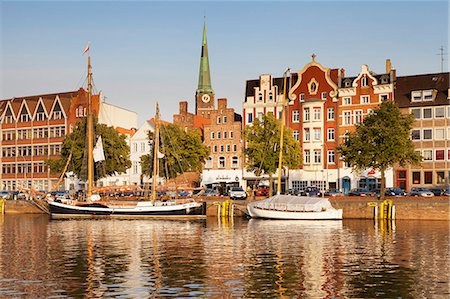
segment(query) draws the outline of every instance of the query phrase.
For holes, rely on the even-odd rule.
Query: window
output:
[[[381,102],[389,100],[388,99],[388,94],[381,94],[379,97],[379,101],[381,104]]]
[[[416,171],[414,172],[412,172],[413,184],[419,184],[421,183],[421,179],[420,172]]]
[[[432,129],[424,129],[423,132],[423,139],[426,140],[431,140],[432,138]]]
[[[435,109],[435,118],[444,118],[445,116],[445,108],[443,107],[438,107],[436,108]]]
[[[300,96],[300,101],[304,101],[305,97],[304,93],[301,93]]]
[[[351,125],[352,123],[351,117],[352,119],[351,111],[344,111],[343,114],[344,118],[343,116],[343,124],[346,125]]]
[[[62,112],[60,111],[54,111],[53,114],[53,119],[56,120],[62,119]]]
[[[334,108],[328,108],[327,111],[327,116],[328,120],[334,120]]]
[[[328,163],[333,163],[334,165],[335,161],[335,154],[334,150],[329,150],[327,153],[327,157],[328,157],[327,159]]]
[[[226,164],[226,158],[222,156],[220,157],[219,158],[219,163],[218,167],[221,168],[225,168]]]
[[[299,122],[300,119],[299,112],[298,110],[294,110],[293,112],[292,110],[292,121],[295,122]]]
[[[320,141],[321,139],[321,129],[319,128],[314,128],[314,141]]]
[[[422,99],[422,92],[420,91],[412,91],[411,94],[411,100],[414,102],[421,101]]]
[[[238,156],[233,156],[232,158],[231,167],[234,168],[238,168],[239,166],[239,160]]]
[[[412,113],[414,119],[421,119],[421,109],[419,108],[415,109],[411,109],[411,113]]]
[[[37,121],[41,121],[45,120],[45,113],[43,112],[38,112],[37,111],[35,120]]]
[[[221,132],[217,132],[217,139],[221,139]]]
[[[294,130],[293,133],[293,135],[294,139],[298,141],[299,139],[299,131],[298,130]]]
[[[351,105],[351,98],[350,97],[347,97],[343,98],[343,105]]]
[[[361,87],[367,87],[368,85],[368,80],[366,76],[365,76],[361,78]]]
[[[360,101],[361,104],[366,104],[370,103],[370,97],[366,95],[365,96],[361,96]]]
[[[206,160],[205,164],[205,168],[212,168],[212,157],[208,157]]]
[[[305,142],[309,142],[310,140],[310,130],[309,128],[305,128],[304,131],[304,140]]]
[[[362,110],[356,110],[354,113],[354,122],[355,124],[359,124],[362,123],[363,118],[362,115]]]
[[[223,134],[223,139],[226,139],[227,137],[227,131],[224,131]]]
[[[443,171],[438,171],[436,172],[437,184],[444,184],[445,182],[445,172]]]
[[[433,90],[425,90],[422,92],[423,96],[423,101],[432,101],[433,99]]]
[[[308,108],[304,108],[304,121],[309,121],[310,119],[310,109]]]
[[[229,138],[232,139],[233,137],[233,131],[230,131],[229,134]]]
[[[224,145],[220,145],[220,151],[221,153],[224,152]]]
[[[210,136],[211,140],[213,140],[215,139],[215,132],[211,132],[211,138]]]
[[[214,153],[218,152],[217,151],[217,145],[214,145],[213,150]]]
[[[314,151],[314,163],[319,164],[317,163],[321,163],[321,152],[319,151]]]
[[[436,128],[435,131],[435,140],[444,140],[445,138],[445,128]]]
[[[248,123],[252,123],[253,121],[253,115],[254,114],[250,113],[248,115]]]
[[[228,143],[226,146],[226,152],[230,152],[231,148],[231,147]]]
[[[258,112],[258,118],[261,122],[262,121],[263,113],[262,112]]]
[[[424,183],[427,184],[432,184],[433,182],[433,173],[430,171],[425,171],[424,174]]]
[[[269,101],[273,101],[273,94],[271,91],[268,96]]]
[[[436,161],[440,161],[444,160],[445,151],[443,150],[436,150],[435,153],[435,159]]]
[[[141,152],[145,152],[145,142],[141,142]]]
[[[237,145],[235,144],[233,144],[233,151],[236,152],[237,152]]]
[[[432,117],[432,108],[424,108],[423,111],[423,119],[431,119]]]
[[[227,123],[227,116],[223,116],[223,122],[224,124]]]
[[[221,124],[221,116],[218,116],[217,119],[217,124]]]
[[[411,132],[411,136],[412,140],[419,140],[421,139],[420,132],[422,132],[418,129],[413,130]]]
[[[263,100],[263,96],[260,92],[258,96],[258,101],[262,101]]]
[[[20,121],[23,122],[29,122],[30,120],[30,116],[27,114],[21,114],[20,117]]]
[[[305,160],[305,164],[310,164],[310,152],[309,150],[305,150],[304,155],[305,159],[303,160]]]
[[[133,143],[133,152],[136,153],[137,151],[138,146],[137,143]]]
[[[426,161],[431,161],[433,158],[433,151],[431,150],[423,150],[423,160]]]
[[[314,108],[313,110],[313,114],[314,120],[320,120],[321,118],[321,108]]]
[[[335,129],[333,128],[329,128],[327,131],[327,139],[330,141],[334,141],[335,139]]]
[[[327,92],[322,92],[321,96],[322,98],[322,100],[326,100],[327,98]]]

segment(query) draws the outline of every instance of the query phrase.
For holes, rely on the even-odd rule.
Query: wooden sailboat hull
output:
[[[247,209],[249,215],[253,218],[275,219],[284,220],[342,220],[342,209],[335,209],[317,212],[297,212],[299,211],[292,212],[288,211],[268,210],[258,208],[252,206],[248,206]]]
[[[78,217],[85,218],[100,217],[135,218],[143,218],[147,217],[160,218],[169,218],[180,217],[184,218],[195,217],[206,217],[206,203],[190,202],[177,204],[173,203],[165,204],[163,203],[155,205],[149,204],[139,204],[135,206],[125,207],[117,207],[98,204],[73,205],[59,202],[49,202],[49,207],[52,218],[69,218]]]

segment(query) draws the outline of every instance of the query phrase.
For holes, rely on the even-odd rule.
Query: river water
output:
[[[148,220],[50,220],[45,216],[37,215],[0,216],[0,298],[449,298],[449,221],[398,221],[391,223],[362,220],[347,220],[340,222],[273,221],[237,219],[220,221],[216,218],[192,221]]]

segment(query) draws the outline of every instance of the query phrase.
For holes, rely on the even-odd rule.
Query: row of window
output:
[[[39,127],[31,129],[24,129],[10,130],[6,130],[2,131],[2,141],[21,140],[37,139],[50,138],[57,138],[66,136],[66,128],[63,126],[55,126],[51,127]]]
[[[441,140],[450,139],[450,127],[446,128],[437,128],[431,129],[433,128],[421,129],[415,129],[411,130],[411,139],[415,141],[424,140]],[[446,133],[447,130],[447,135]]]
[[[443,149],[423,149],[420,151],[419,149],[418,151],[421,155],[423,159],[423,161],[428,161],[426,162],[433,161],[445,161],[445,150]],[[450,162],[450,150],[447,150],[447,160],[449,160]]]
[[[359,103],[354,103],[352,97],[343,97],[342,101],[342,105],[344,106],[348,106],[354,104],[358,104],[356,105],[363,104],[369,104],[371,103],[371,99],[370,95],[361,95],[360,98]],[[380,94],[378,97],[378,103],[380,103],[383,101],[388,100],[388,94]]]
[[[217,124],[226,124],[227,122],[227,116],[218,116],[217,119]]]
[[[447,111],[447,118],[450,118],[450,106],[446,107],[439,107],[417,108],[411,108],[410,111],[415,119],[420,120],[427,120],[435,118],[436,119],[441,119],[446,117],[446,109]]]
[[[435,171],[413,171],[412,174],[412,184],[414,185],[427,184],[444,184],[445,182],[445,171],[443,170],[439,170]],[[448,177],[450,177],[450,171],[448,171]]]
[[[412,102],[416,102],[433,101],[436,93],[436,91],[432,90],[420,90],[416,91],[412,91],[411,94],[411,100]]]
[[[217,146],[219,145],[214,145],[212,148],[212,152],[215,153],[219,152],[222,153],[226,151],[227,152],[232,152],[230,151],[237,152],[237,144],[232,144],[234,145],[226,144],[228,145],[223,145]],[[211,151],[211,146],[210,149]]]
[[[24,188],[30,189],[32,188],[36,190],[49,190],[49,186],[53,186],[53,184],[57,181],[51,180],[51,181],[50,185],[48,179],[25,179],[23,180],[2,180],[1,183],[1,190],[6,190],[10,191],[17,190],[17,186],[20,186]]]
[[[141,142],[139,143],[135,142],[137,143],[132,143],[132,151],[133,153],[137,153],[138,151],[138,145],[140,145],[140,152],[146,152],[146,142]]]
[[[312,131],[313,131],[312,140],[311,137],[311,129],[309,128],[304,128],[304,142],[317,141],[321,141],[321,129],[319,128],[313,128]],[[335,139],[335,129],[333,128],[328,128],[327,131],[327,140],[330,141],[334,141]],[[299,131],[294,129],[293,134],[294,139],[299,140]]]
[[[219,156],[217,160],[217,168],[226,168],[227,162],[227,158],[223,156]],[[239,166],[239,157],[237,156],[232,156],[229,162],[230,162],[230,168],[238,168]],[[206,161],[205,165],[205,169],[209,169],[213,168],[213,166],[214,162],[212,157],[209,157]]]
[[[228,131],[230,132],[224,131],[222,132],[218,131],[220,132],[211,132],[210,137],[211,141],[212,140],[218,139],[216,140],[225,139],[233,139],[234,136],[233,131]]]
[[[247,122],[249,123],[253,123],[254,119],[253,116],[253,112],[252,114],[251,112],[247,114]],[[262,120],[263,112],[258,112],[257,114],[257,118],[260,120]],[[282,111],[280,111],[279,110],[277,119],[281,119],[282,117]],[[269,113],[271,113],[270,111]]]
[[[368,115],[372,113],[373,111],[372,109],[368,109],[366,114],[363,113],[363,110],[345,111],[342,112],[342,122],[343,126],[350,125],[358,124],[362,123],[364,119],[364,115]]]
[[[27,174],[40,173],[47,173],[48,168],[47,165],[46,166],[44,162],[37,162],[33,163],[29,162],[31,163],[2,163],[2,174],[23,174],[26,176]]]
[[[49,145],[44,145],[22,146],[7,146],[2,148],[2,157],[19,157],[42,156],[47,156],[60,155],[62,146],[61,144],[53,144]]]
[[[21,113],[17,119],[17,122],[30,122],[32,121],[32,117],[27,113]],[[63,115],[62,111],[54,111],[49,119],[52,120],[58,120],[63,119]],[[12,114],[8,115],[5,115],[5,116],[2,122],[4,124],[11,124],[15,123],[15,120]],[[41,121],[46,120],[46,117],[44,112],[37,112],[34,121]]]
[[[318,164],[322,163],[322,151],[320,150],[313,150],[312,153],[313,151],[312,155],[310,150],[305,150],[304,153],[304,164]],[[334,164],[336,160],[335,155],[336,157],[336,152],[333,150],[328,150],[327,153],[327,160],[328,164]],[[313,158],[313,160],[310,159]]]

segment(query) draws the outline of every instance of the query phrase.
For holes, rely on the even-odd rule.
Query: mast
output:
[[[281,176],[282,164],[283,150],[284,132],[285,110],[287,101],[286,100],[286,89],[287,77],[287,73],[290,72],[290,68],[287,68],[283,75],[284,80],[283,81],[283,93],[282,106],[282,110],[280,136],[280,149],[279,156],[277,186],[277,195],[281,195]]]
[[[159,163],[158,159],[159,145],[159,106],[157,101],[156,106],[155,125],[153,141],[154,146],[153,151],[153,165],[152,186],[152,201],[156,200],[156,191],[157,177],[159,173]]]
[[[88,57],[88,110],[87,127],[88,149],[88,177],[87,200],[89,203],[92,194],[94,174],[93,148],[93,118],[92,99],[91,95],[92,91],[92,74],[91,69],[90,54]]]

